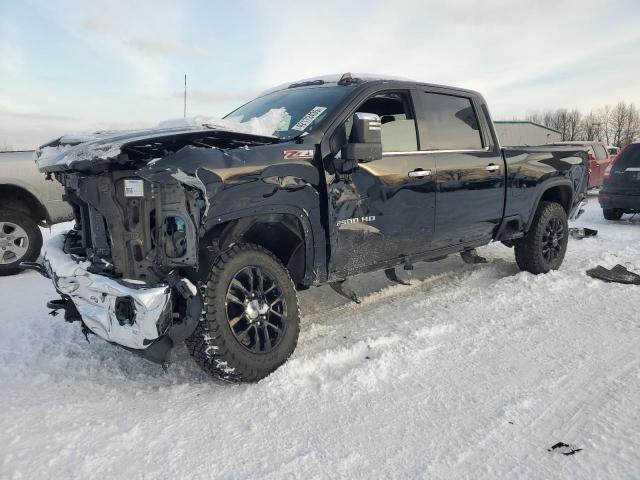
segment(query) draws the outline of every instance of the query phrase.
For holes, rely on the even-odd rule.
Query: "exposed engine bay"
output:
[[[202,299],[194,283],[176,270],[198,265],[198,231],[207,209],[204,187],[197,189],[197,179],[181,172],[174,179],[169,172],[163,172],[164,183],[148,181],[127,170],[117,170],[96,175],[85,175],[75,172],[56,173],[57,178],[65,187],[65,199],[73,205],[76,221],[75,228],[50,240],[45,247],[44,266],[62,297],[61,302],[50,306],[64,309],[67,321],[81,321],[86,334],[93,333],[109,341],[141,353],[149,359],[165,364],[169,362],[171,348],[192,332],[202,312]]]
[[[170,177],[170,181],[162,183],[143,180],[134,171],[120,170],[96,175],[84,176],[78,173],[63,173],[57,174],[66,191],[65,199],[71,203],[76,215],[76,230],[67,237],[66,247],[69,253],[86,258],[91,264],[90,269],[93,273],[154,283],[161,281],[172,268],[196,266],[198,259],[198,228],[207,210],[207,202],[203,187],[199,189]],[[195,183],[197,179],[181,172],[183,178]]]

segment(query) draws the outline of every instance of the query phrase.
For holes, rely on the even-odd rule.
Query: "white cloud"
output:
[[[146,55],[147,54],[165,56],[177,56],[181,55],[198,56],[203,56],[207,54],[207,50],[199,45],[187,46],[172,40],[161,38],[135,38],[124,41],[125,45],[141,52]]]
[[[475,89],[484,93],[495,116],[506,118],[532,110],[560,107],[589,109],[623,100],[639,103],[640,53],[640,3],[636,0],[541,0],[537,1],[461,0],[451,2],[406,0],[357,2],[327,1],[320,4],[278,0],[247,5],[198,4],[160,0],[156,2],[112,0],[84,3],[68,0],[26,6],[40,21],[37,32],[26,31],[34,25],[19,24],[0,17],[0,100],[17,104],[2,119],[5,134],[11,128],[16,136],[23,136],[23,129],[44,132],[36,123],[61,130],[76,126],[91,128],[98,124],[150,124],[182,114],[182,73],[189,74],[188,110],[190,114],[223,115],[264,88],[310,76],[350,71],[386,74]],[[60,46],[59,62],[43,70],[39,50],[29,50],[29,42],[36,34],[45,35],[49,26],[51,42]],[[67,64],[67,50],[74,50],[76,62]],[[24,115],[42,115],[38,121],[27,122]]]
[[[536,2],[487,0],[482,2],[467,0],[458,2],[423,1],[368,2],[365,9],[358,3],[324,2],[322,10],[309,3],[287,3],[284,8],[265,7],[260,13],[269,29],[263,48],[266,56],[259,77],[275,84],[328,72],[363,71],[405,76],[426,82],[446,84],[481,90],[491,102],[492,108],[501,115],[510,115],[543,105],[553,107],[570,104],[587,110],[604,101],[610,103],[623,99],[640,103],[640,91],[632,79],[640,77],[640,62],[632,65],[609,64],[606,59],[621,50],[637,59],[640,48],[640,33],[636,27],[640,14],[640,3],[561,0]],[[616,77],[617,84],[603,85],[610,72],[625,67],[627,79]],[[619,11],[623,3],[627,11]]]

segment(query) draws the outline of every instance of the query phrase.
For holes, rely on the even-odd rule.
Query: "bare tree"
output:
[[[565,140],[571,140],[569,141],[579,140],[580,134],[581,136],[582,124],[581,126],[582,114],[576,109],[574,109],[567,113],[566,122],[566,136]]]
[[[626,145],[634,141],[634,139],[638,137],[640,133],[640,115],[636,107],[631,103],[626,108],[626,119],[624,128],[621,140],[620,146]]]
[[[562,108],[544,111],[529,111],[523,119],[551,128],[560,132],[562,140],[573,141],[580,140],[603,141],[610,145],[623,146],[640,137],[640,111],[631,103],[620,102],[614,107],[606,106],[590,113],[585,116],[578,109],[569,110]],[[515,116],[513,120],[519,120]]]
[[[625,132],[626,126],[628,122],[628,114],[625,102],[620,102],[612,109],[608,126],[610,133],[610,138],[615,146],[621,146]]]

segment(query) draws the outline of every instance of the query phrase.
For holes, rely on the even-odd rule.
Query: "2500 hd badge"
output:
[[[351,300],[359,300],[347,281],[352,275],[383,269],[395,282],[394,267],[456,254],[471,258],[475,248],[496,240],[514,248],[517,266],[538,275],[561,267],[568,243],[567,218],[579,214],[588,183],[588,158],[585,150],[569,147],[501,148],[483,96],[473,91],[409,81],[344,74],[301,81],[267,92],[237,109],[217,125],[189,125],[136,132],[104,132],[89,136],[64,136],[38,149],[37,167],[60,181],[75,213],[75,228],[51,239],[44,248],[42,264],[25,264],[51,278],[60,297],[47,303],[52,310],[64,310],[66,321],[77,321],[85,331],[167,366],[174,346],[183,341],[198,364],[214,378],[237,382],[259,381],[287,361],[297,345],[300,325],[297,290],[328,284]],[[252,130],[250,125],[265,124],[265,118],[275,119],[272,130]],[[351,223],[368,228],[346,228]]]
[[[357,223],[365,223],[374,222],[376,218],[375,216],[365,216],[361,217],[351,218],[336,221],[336,226],[339,227],[343,225]]]

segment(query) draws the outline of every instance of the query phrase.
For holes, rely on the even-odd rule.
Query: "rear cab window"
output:
[[[418,98],[421,106],[419,112],[420,150],[480,150],[484,148],[477,115],[470,98],[448,94],[419,91]]]

